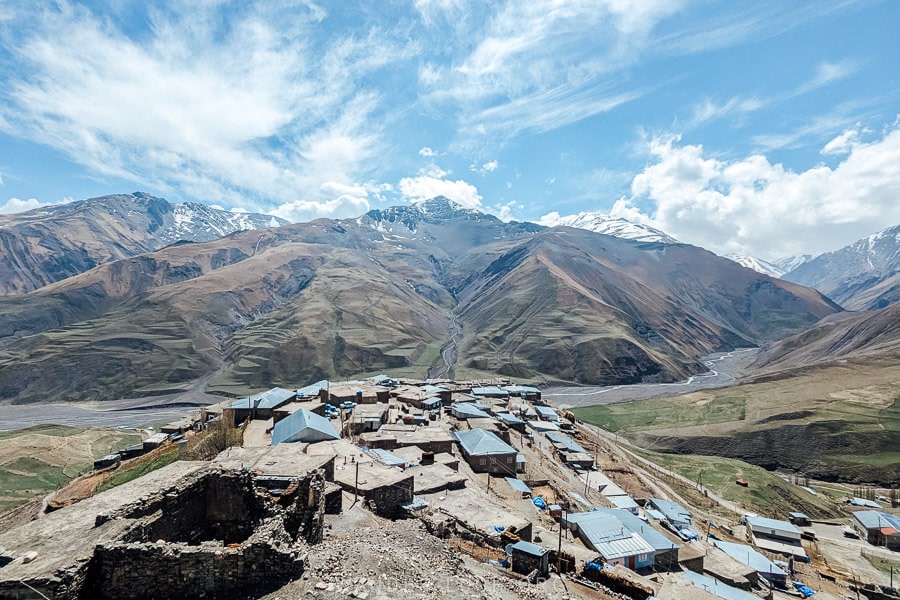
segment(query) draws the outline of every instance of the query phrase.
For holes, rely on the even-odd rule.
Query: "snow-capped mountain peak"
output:
[[[755,271],[772,277],[779,278],[786,272],[775,264],[755,257],[731,253],[723,256],[727,258],[745,267]]]
[[[572,215],[560,217],[556,225],[580,228],[611,236],[645,242],[657,242],[671,244],[679,242],[665,233],[652,227],[635,223],[622,218],[614,217],[601,212],[581,212],[576,215]]]
[[[812,260],[815,256],[808,254],[802,254],[798,255],[794,255],[785,257],[772,261],[772,264],[781,269],[783,274],[788,273],[803,264]]]

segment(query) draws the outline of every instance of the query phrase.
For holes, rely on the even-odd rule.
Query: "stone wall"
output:
[[[412,501],[413,497],[413,476],[400,481],[400,482],[368,490],[362,492],[366,503],[374,513],[387,518],[394,519],[401,517],[403,512],[399,505]]]

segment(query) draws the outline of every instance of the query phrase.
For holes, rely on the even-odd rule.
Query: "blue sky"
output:
[[[745,2],[672,0],[514,1],[415,0],[411,2],[226,2],[214,0],[175,2],[36,3],[11,0],[0,7],[0,212],[12,212],[73,199],[140,190],[176,201],[195,200],[227,208],[276,214],[294,221],[359,215],[367,210],[444,194],[467,206],[515,219],[553,224],[559,216],[600,210],[657,227],[677,238],[719,252],[736,252],[766,258],[831,250],[900,221],[900,3],[888,1]]]

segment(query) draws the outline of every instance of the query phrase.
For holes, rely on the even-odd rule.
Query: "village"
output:
[[[407,381],[383,375],[353,382],[320,381],[299,389],[280,388],[207,407],[150,433],[141,443],[97,460],[96,472],[105,473],[164,449],[206,449],[203,461],[195,453],[104,493],[50,505],[52,512],[0,535],[0,598],[161,598],[193,596],[265,598],[312,597],[397,598],[400,580],[387,564],[351,574],[334,566],[334,552],[316,567],[315,549],[349,547],[362,530],[381,540],[406,530],[401,546],[413,544],[415,554],[431,542],[457,583],[442,587],[421,580],[409,597],[460,597],[474,594],[458,581],[470,572],[482,597],[535,597],[705,599],[746,600],[812,596],[884,600],[898,597],[893,585],[871,579],[859,566],[866,551],[892,559],[900,548],[900,518],[872,500],[853,498],[854,509],[846,522],[818,521],[800,512],[762,517],[704,492],[717,516],[705,505],[699,513],[666,482],[675,476],[643,461],[600,429],[577,420],[572,413],[549,405],[539,388],[508,382]]]

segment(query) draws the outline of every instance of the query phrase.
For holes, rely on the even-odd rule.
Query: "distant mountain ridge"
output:
[[[574,227],[620,238],[648,242],[655,242],[671,244],[678,243],[676,239],[661,231],[645,225],[638,224],[623,218],[616,217],[600,212],[581,212],[576,215],[562,216],[556,225]]]
[[[900,225],[896,225],[834,251],[822,254],[785,274],[783,278],[789,281],[816,288],[846,308],[852,310],[868,310],[881,308],[900,300]]]
[[[0,298],[0,400],[22,402],[101,399],[160,393],[214,374],[213,389],[231,393],[389,369],[418,378],[452,354],[451,371],[465,377],[504,375],[528,380],[604,384],[679,380],[704,369],[697,359],[710,352],[757,344],[796,332],[841,309],[812,289],[759,275],[693,245],[625,240],[574,228],[547,228],[531,223],[506,222],[439,198],[429,202],[372,211],[356,219],[323,219],[260,231],[244,231],[203,243],[174,244],[152,252],[113,261],[26,294]],[[456,342],[453,352],[444,352],[452,337]]]
[[[731,253],[723,256],[737,263],[744,267],[769,276],[779,278],[784,274],[784,271],[775,264],[765,260],[749,256]]]
[[[44,207],[21,213],[0,216],[0,295],[21,294],[84,272],[100,264],[156,250],[179,241],[203,242],[244,230],[285,225],[287,221],[267,215],[229,212],[198,203],[175,204],[142,192],[130,194],[118,194]]]

